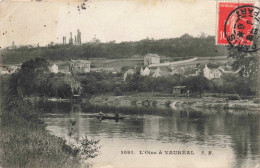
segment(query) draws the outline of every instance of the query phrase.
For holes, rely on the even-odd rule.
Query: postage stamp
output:
[[[219,2],[218,11],[218,26],[217,45],[228,45],[235,46],[244,51],[249,52],[255,51],[259,49],[257,46],[257,42],[259,38],[259,20],[260,22],[259,13],[259,8],[255,7],[253,3],[245,3]]]

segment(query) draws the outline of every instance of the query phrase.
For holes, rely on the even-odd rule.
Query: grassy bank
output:
[[[2,156],[0,166],[7,168],[19,167],[34,168],[69,168],[80,167],[82,166],[81,161],[86,160],[91,157],[95,157],[97,150],[96,146],[97,142],[88,140],[85,138],[79,146],[70,146],[61,138],[52,135],[45,129],[46,125],[44,123],[39,117],[39,111],[30,100],[25,100],[20,96],[16,95],[14,90],[7,90],[7,92],[2,92],[1,98],[1,146],[0,151]]]
[[[177,108],[200,108],[221,109],[226,109],[249,110],[257,110],[259,107],[259,103],[257,103],[252,100],[229,100],[224,97],[200,97],[202,98],[196,97],[174,97],[170,95],[166,94],[165,95],[161,94],[154,92],[156,93],[136,93],[128,94],[124,96],[114,96],[110,94],[98,95],[92,97],[90,101],[94,104],[102,104],[126,106],[146,106],[163,108],[167,108],[169,107],[174,109]]]
[[[79,158],[72,156],[72,148],[66,145],[66,142],[60,138],[54,136],[49,134],[45,129],[45,125],[39,118],[35,109],[31,103],[20,100],[14,98],[11,102],[2,104],[1,128],[2,130],[1,138],[2,146],[2,167],[28,167],[32,168],[39,167],[79,167]]]

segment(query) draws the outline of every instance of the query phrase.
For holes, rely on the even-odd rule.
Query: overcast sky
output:
[[[0,47],[10,46],[13,40],[16,45],[35,44],[46,45],[52,41],[56,43],[62,43],[62,36],[67,36],[67,43],[69,38],[69,33],[73,31],[73,37],[76,33],[77,29],[80,29],[82,33],[82,42],[90,41],[95,37],[103,42],[114,41],[118,42],[125,41],[135,41],[147,38],[152,38],[157,39],[178,37],[186,33],[196,36],[202,32],[211,35],[215,35],[216,17],[216,0],[151,0],[148,2],[144,0],[95,0],[86,2],[87,9],[79,12],[76,7],[83,2],[79,0],[73,2],[71,1],[46,1],[38,2],[32,1],[23,2],[2,0],[0,3],[0,32],[1,30]]]

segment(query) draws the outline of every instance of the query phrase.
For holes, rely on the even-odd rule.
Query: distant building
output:
[[[71,45],[75,44],[73,45],[81,45],[82,44],[81,37],[81,33],[79,29],[77,31],[77,35],[74,36],[74,41],[73,38],[72,32],[70,32],[69,44]],[[66,44],[66,36],[63,36],[63,44]]]
[[[81,45],[82,41],[81,43],[81,33],[79,29],[77,31],[77,36],[75,45],[76,44],[77,45]]]
[[[69,43],[71,46],[73,43],[72,32],[70,32],[70,36]]]
[[[156,54],[148,54],[144,56],[144,66],[147,66],[153,64],[159,64],[160,62],[160,56],[159,56]]]
[[[216,69],[212,69],[208,68],[207,64],[203,70],[204,74],[204,78],[205,77],[208,79],[220,78],[222,74],[222,72],[218,69],[214,68]]]
[[[51,73],[58,73],[59,71],[58,66],[54,63],[50,68]]]
[[[152,76],[153,77],[157,77],[168,76],[172,74],[170,72],[166,70],[162,70],[158,67],[154,72]],[[163,66],[162,68],[164,68]]]
[[[91,62],[87,60],[71,60],[69,68],[70,71],[76,73],[86,73],[90,72],[90,66]]]
[[[141,75],[144,76],[149,76],[151,71],[150,70],[147,66],[142,72],[142,68],[141,71]]]
[[[172,94],[175,96],[179,96],[184,93],[184,88],[185,90],[186,86],[174,86],[172,90]]]
[[[128,75],[132,75],[137,71],[133,69],[130,69],[124,73],[124,78],[123,76],[124,80],[125,82],[126,80]]]
[[[66,43],[66,36],[63,36],[63,45],[67,44]]]

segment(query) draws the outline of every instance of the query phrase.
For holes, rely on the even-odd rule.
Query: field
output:
[[[120,71],[122,67],[127,66],[131,68],[142,66],[143,66],[143,59],[137,58],[139,59],[105,59],[107,58],[98,59],[92,58],[91,60],[90,58],[91,64],[91,68],[101,68],[108,72],[118,72]],[[195,61],[184,63],[176,65],[177,66],[192,66],[198,64],[198,63],[203,64],[213,63],[216,64],[224,64],[228,62],[227,56],[216,56],[212,57],[197,57],[199,58]],[[54,61],[56,62],[50,61],[50,65],[53,65],[54,62],[59,68],[61,70],[67,69],[69,64],[69,61]],[[161,62],[168,61],[171,59],[169,58],[165,58],[161,59]],[[11,65],[21,66],[21,64],[13,64]]]
[[[92,65],[93,65],[97,67],[109,68],[113,68],[114,71],[118,71],[124,66],[134,67],[139,66],[143,66],[143,59],[95,59],[91,60]],[[180,66],[195,65],[199,63],[202,64],[214,63],[217,64],[224,64],[228,62],[227,56],[218,56],[214,57],[197,57],[199,58],[195,61],[190,62],[181,64],[177,64]]]

